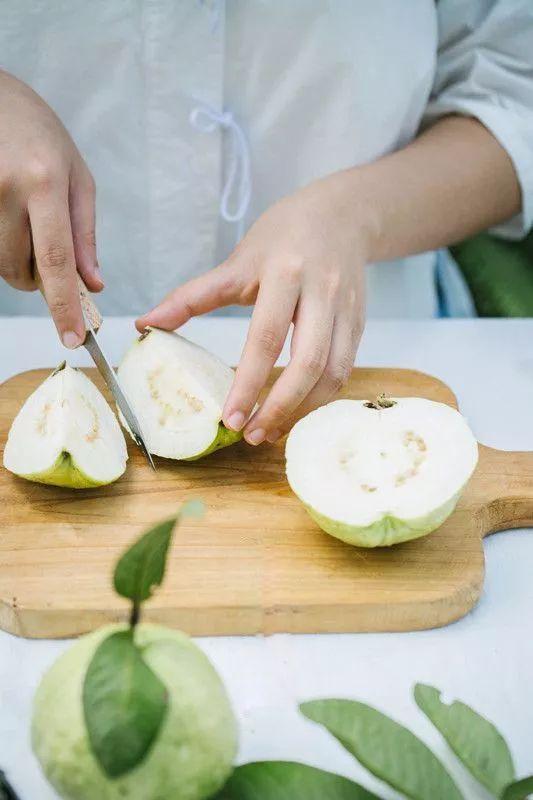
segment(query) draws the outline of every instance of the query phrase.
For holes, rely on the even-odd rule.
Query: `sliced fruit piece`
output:
[[[148,448],[151,453],[162,457],[181,460],[195,459],[238,441],[243,434],[227,429],[221,422],[223,406],[234,377],[234,371],[212,354],[176,333],[150,328],[130,347],[119,367],[118,376],[139,421]],[[122,423],[127,430],[124,418],[119,414]]]
[[[287,475],[290,486],[322,529],[345,542],[364,547],[386,546],[423,536],[438,528],[452,512],[464,487],[474,470],[478,459],[477,442],[461,414],[447,405],[420,398],[387,399],[382,396],[375,401],[338,400],[312,412],[295,425],[286,443]]]
[[[110,483],[116,480],[124,473],[128,456],[125,440],[117,420],[101,393],[84,373],[63,363],[28,398],[13,421],[4,452],[4,466],[13,473],[30,481],[72,488],[90,488]]]

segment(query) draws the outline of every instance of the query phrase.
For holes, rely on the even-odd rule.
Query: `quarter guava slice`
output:
[[[115,481],[124,473],[128,456],[125,439],[115,416],[99,390],[84,373],[63,363],[29,396],[13,421],[4,451],[3,463],[6,469],[30,481],[77,489],[96,487]]]
[[[228,430],[221,421],[223,407],[234,377],[234,370],[203,348],[189,341],[177,333],[148,328],[133,344],[124,357],[118,369],[119,379],[139,421],[149,451],[155,455],[176,460],[194,460],[242,439],[242,433]],[[127,429],[125,421],[119,413],[122,424]]]
[[[97,647],[109,635],[126,627],[119,625],[110,625],[82,637],[55,662],[43,678],[34,698],[31,735],[33,749],[47,778],[64,800],[207,800],[219,790],[231,773],[237,749],[237,728],[235,718],[222,682],[206,656],[186,634],[157,625],[141,624],[135,629],[135,639],[147,664],[164,684],[168,692],[168,709],[156,739],[144,759],[130,772],[113,780],[106,776],[92,753],[84,717],[82,691],[87,669]]]
[[[286,471],[289,484],[311,516],[325,532],[348,543],[363,547],[387,546],[424,536],[439,527],[453,511],[460,495],[476,466],[478,457],[477,442],[462,415],[448,405],[420,398],[381,398],[376,403],[345,399],[335,401],[312,412],[293,426],[286,443]]]

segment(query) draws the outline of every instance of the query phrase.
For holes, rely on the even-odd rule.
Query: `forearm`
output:
[[[476,119],[447,116],[403,149],[362,167],[342,173],[345,184],[344,190],[356,198],[355,209],[357,215],[365,218],[364,224],[369,233],[368,257],[370,261],[388,260],[449,245],[510,218],[521,209],[521,193],[515,170],[507,154],[490,132]]]

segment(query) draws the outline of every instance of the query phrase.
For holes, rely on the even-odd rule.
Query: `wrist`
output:
[[[348,171],[349,175],[350,194],[353,205],[356,224],[365,249],[365,259],[367,263],[381,260],[384,223],[383,214],[385,205],[380,201],[379,185],[372,173],[372,165],[365,165],[361,167],[355,167]]]
[[[349,235],[351,248],[360,253],[362,261],[366,263],[380,260],[379,254],[381,249],[383,224],[382,215],[382,207],[376,185],[372,178],[371,168],[364,167],[355,167],[335,173],[318,182],[323,184],[325,206],[335,217],[338,230]]]

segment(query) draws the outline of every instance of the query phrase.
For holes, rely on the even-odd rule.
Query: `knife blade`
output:
[[[96,335],[92,327],[88,323],[84,346],[91,356],[95,364],[111,392],[122,414],[135,441],[145,455],[153,469],[155,470],[155,465],[151,455],[147,448],[138,420],[120,385],[113,368],[107,360],[97,340]]]
[[[107,360],[96,338],[96,334],[104,320],[90,295],[81,276],[77,274],[80,301],[86,330],[84,345],[90,355],[112,394],[128,426],[134,440],[143,452],[151,466],[155,470],[155,464],[149,451],[138,420],[129,402],[120,385],[114,370]],[[39,287],[44,297],[43,285],[34,260],[33,261],[33,271]]]

